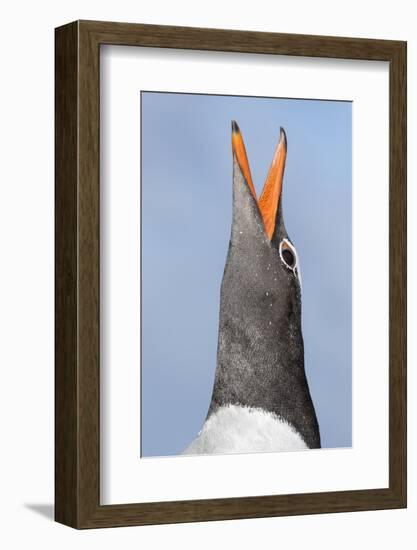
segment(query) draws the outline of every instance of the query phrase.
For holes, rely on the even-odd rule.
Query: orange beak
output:
[[[280,129],[280,138],[261,194],[258,201],[252,179],[248,160],[242,135],[236,122],[232,121],[232,149],[244,177],[252,194],[257,202],[262,218],[267,236],[271,241],[274,231],[277,211],[281,197],[284,171],[286,158],[287,148],[286,134],[283,128]]]

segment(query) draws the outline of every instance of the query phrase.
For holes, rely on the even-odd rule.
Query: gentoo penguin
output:
[[[262,193],[257,200],[243,139],[237,123],[232,121],[233,177],[233,212],[230,242],[221,286],[217,364],[211,401],[204,425],[197,437],[185,450],[183,454],[204,454],[296,450],[320,447],[319,428],[304,369],[304,350],[301,323],[301,283],[299,261],[297,252],[287,233],[283,219],[282,186],[287,150],[287,141],[284,129],[280,128],[280,137]]]

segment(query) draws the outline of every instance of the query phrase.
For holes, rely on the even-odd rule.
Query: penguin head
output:
[[[229,250],[223,281],[222,302],[229,302],[229,308],[234,310],[234,316],[245,316],[245,322],[264,329],[264,337],[274,329],[276,336],[281,337],[284,330],[301,330],[301,277],[298,253],[286,230],[283,216],[282,197],[283,178],[287,153],[287,141],[285,131],[281,128],[278,142],[262,193],[257,199],[252,179],[242,135],[236,122],[232,121],[233,172],[233,212],[232,229]],[[285,338],[283,344],[287,343]]]

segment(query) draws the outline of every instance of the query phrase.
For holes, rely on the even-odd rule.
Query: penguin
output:
[[[319,427],[306,376],[304,364],[304,349],[301,320],[301,273],[297,251],[285,228],[282,200],[282,188],[287,152],[287,138],[284,129],[280,128],[279,139],[261,195],[257,199],[242,134],[236,122],[232,121],[233,183],[233,206],[231,236],[221,285],[217,357],[217,363],[211,400],[204,424],[198,435],[182,453],[187,455],[207,454],[291,451],[321,448]]]

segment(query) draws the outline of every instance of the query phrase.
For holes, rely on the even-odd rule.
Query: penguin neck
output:
[[[238,404],[251,407],[259,407],[282,416],[284,408],[280,406],[287,396],[285,394],[287,388],[296,393],[299,381],[304,375],[304,354],[303,341],[300,324],[296,312],[291,310],[283,323],[272,322],[269,318],[230,315],[229,308],[222,308],[220,316],[216,375],[212,401],[213,405]],[[266,308],[274,306],[275,297],[267,291],[264,303]]]
[[[228,261],[222,283],[217,361],[217,365],[213,391],[208,417],[221,407],[229,405],[239,405],[245,407],[258,408],[275,415],[295,428],[309,447],[314,448],[320,446],[317,421],[310,395],[304,367],[304,348],[301,327],[301,298],[299,293],[293,293],[290,301],[273,288],[273,271],[267,276],[271,278],[271,290],[264,278],[261,293],[252,295],[250,291],[246,295],[245,302],[233,293],[236,283],[232,274],[234,270],[227,267],[232,261]]]

